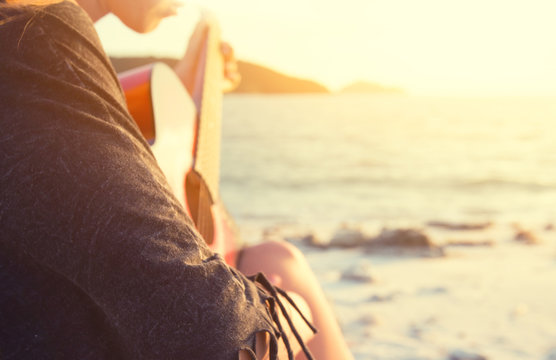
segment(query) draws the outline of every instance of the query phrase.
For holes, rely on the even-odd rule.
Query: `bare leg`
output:
[[[271,241],[249,247],[243,250],[238,268],[242,272],[247,275],[252,275],[258,272],[262,272],[270,278],[275,277],[280,278],[278,285],[285,290],[296,293],[305,299],[312,313],[313,321],[320,332],[307,344],[317,360],[349,360],[353,358],[348,349],[338,324],[317,280],[301,252],[290,243]],[[304,355],[300,354],[297,359],[307,359]]]

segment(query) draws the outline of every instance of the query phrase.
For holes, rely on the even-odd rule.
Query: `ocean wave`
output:
[[[508,189],[514,189],[534,191],[549,191],[556,190],[556,183],[552,183],[536,181],[513,180],[509,179],[491,178],[485,178],[483,179],[476,179],[460,182],[459,186],[463,188],[470,188],[474,189],[479,188],[488,188],[495,187],[499,189],[501,188]]]
[[[556,191],[556,183],[491,178],[477,179],[440,179],[436,178],[426,179],[377,177],[354,175],[336,175],[332,176],[294,178],[280,177],[272,178],[264,177],[252,178],[241,176],[223,176],[222,183],[226,186],[256,187],[292,190],[332,188],[341,187],[383,187],[405,189],[441,189],[448,190],[452,189],[458,191],[488,189],[530,191]]]
[[[400,187],[405,186],[415,186],[415,182],[408,181],[400,179],[389,179],[345,175],[345,176],[308,177],[291,179],[283,177],[277,178],[252,178],[241,176],[223,176],[222,179],[223,186],[230,185],[252,187],[261,187],[278,188],[296,190],[310,188],[315,188],[345,186],[355,187],[364,186],[377,186],[381,185],[396,186]]]

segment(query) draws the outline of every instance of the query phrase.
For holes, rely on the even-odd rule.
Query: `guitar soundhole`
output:
[[[202,177],[195,171],[191,171],[186,175],[185,191],[186,201],[193,221],[198,231],[208,245],[212,244],[214,240],[214,223],[211,210],[212,201],[210,193],[206,184]]]

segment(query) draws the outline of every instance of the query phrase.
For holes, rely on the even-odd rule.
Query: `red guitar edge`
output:
[[[222,85],[223,63],[220,47],[220,32],[217,22],[209,14],[203,14],[191,36],[186,54],[173,70],[161,63],[154,63],[122,73],[119,78],[125,93],[129,111],[147,140],[176,195],[183,204],[201,236],[213,251],[221,254],[228,264],[235,266],[240,245],[237,229],[221,201],[219,191]]]

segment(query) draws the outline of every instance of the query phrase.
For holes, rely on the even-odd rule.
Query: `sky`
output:
[[[552,0],[272,0],[184,0],[184,6],[177,17],[165,20],[161,26],[151,34],[139,35],[127,30],[113,17],[109,16],[98,22],[97,29],[108,53],[114,55],[181,56],[199,7],[207,8],[214,13],[220,22],[224,39],[233,45],[238,58],[267,66],[290,75],[316,80],[334,90],[356,81],[363,80],[406,89],[410,94],[425,95],[497,96],[501,95],[556,96],[556,1]]]

